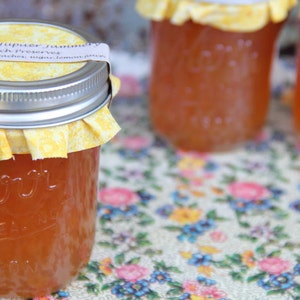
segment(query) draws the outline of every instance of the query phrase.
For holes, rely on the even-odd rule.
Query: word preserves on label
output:
[[[11,43],[0,43],[0,61],[9,61],[32,62],[51,62],[56,63],[63,62],[80,62],[92,60],[97,61],[104,61],[109,63],[109,46],[104,43],[90,43],[79,45],[43,45],[33,44]]]

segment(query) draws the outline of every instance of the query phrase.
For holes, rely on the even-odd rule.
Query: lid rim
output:
[[[81,106],[81,113],[79,116],[77,113],[77,109],[78,103],[73,103],[73,105],[68,107],[64,106],[52,111],[43,111],[39,114],[40,118],[32,121],[32,116],[30,116],[30,112],[17,113],[13,115],[9,115],[18,119],[18,121],[10,121],[7,115],[0,112],[0,129],[28,129],[47,128],[57,126],[64,125],[86,118],[110,103],[111,99],[111,94],[108,94],[106,98],[98,103],[94,102],[91,104],[83,108]],[[68,119],[65,118],[66,115],[65,112],[68,111]],[[49,118],[43,118],[48,115],[49,115]]]

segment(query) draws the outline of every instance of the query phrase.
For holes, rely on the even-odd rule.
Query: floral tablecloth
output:
[[[280,75],[273,78],[273,98],[268,123],[256,140],[233,152],[218,154],[187,152],[172,148],[154,134],[150,125],[147,112],[147,64],[142,56],[115,55],[113,68],[123,83],[120,94],[112,105],[113,113],[123,129],[113,141],[103,147],[101,157],[99,204],[95,245],[89,264],[69,287],[50,296],[37,298],[35,300],[63,299],[68,300],[158,299],[199,300],[288,300],[300,298],[300,149],[294,139],[291,127],[291,112],[286,103],[294,75],[292,62],[283,62],[273,70]]]

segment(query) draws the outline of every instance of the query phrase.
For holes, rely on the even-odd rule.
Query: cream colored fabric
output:
[[[200,2],[196,0],[137,0],[136,7],[137,11],[144,17],[157,21],[168,19],[174,24],[180,25],[189,20],[205,25],[209,25],[223,30],[244,32],[257,30],[263,27],[271,21],[274,22],[279,22],[286,19],[291,8],[295,6],[297,2],[296,0],[268,0],[254,4],[232,5],[211,3],[207,2]]]

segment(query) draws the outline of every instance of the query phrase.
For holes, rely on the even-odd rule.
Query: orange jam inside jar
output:
[[[167,139],[175,146],[186,150],[207,151],[220,151],[229,150],[241,144],[254,138],[262,128],[265,122],[270,98],[270,74],[277,36],[286,19],[287,13],[273,20],[268,17],[269,8],[266,0],[265,7],[261,4],[245,5],[222,5],[206,2],[178,0],[172,1],[164,1],[165,5],[159,4],[150,6],[145,0],[138,0],[137,9],[143,15],[151,19],[151,73],[149,87],[149,107],[152,126],[157,133]]]
[[[0,182],[0,294],[7,297],[22,296],[27,297],[47,295],[64,287],[75,277],[82,268],[88,262],[94,241],[96,209],[96,198],[99,158],[99,147],[68,154],[68,159],[62,158],[49,158],[33,161],[29,154],[14,155],[14,159],[0,161],[0,167],[1,173]]]
[[[0,209],[0,297],[11,298],[19,297],[26,298],[43,297],[65,287],[81,270],[88,263],[94,243],[100,149],[102,144],[109,140],[119,129],[108,108],[113,86],[112,78],[109,74],[108,62],[93,61],[68,63],[48,63],[0,61]],[[94,42],[94,39],[82,32],[66,26],[52,23],[17,21],[0,21],[0,42],[49,44],[60,45],[73,45]]]
[[[296,65],[296,72],[295,91],[295,97],[293,107],[293,118],[296,136],[298,140],[300,136],[300,35],[299,33],[297,46]],[[300,34],[300,22],[298,19],[298,30]]]

